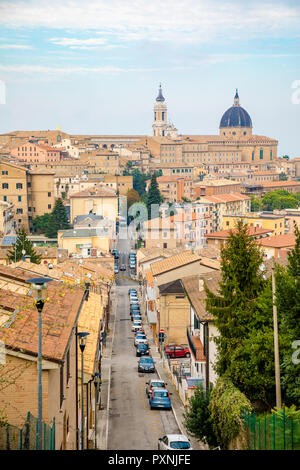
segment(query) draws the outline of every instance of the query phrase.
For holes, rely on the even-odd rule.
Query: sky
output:
[[[232,0],[87,0],[23,0],[0,1],[0,134],[16,130],[60,129],[70,134],[152,134],[153,106],[161,82],[168,109],[168,118],[182,134],[218,134],[221,116],[233,103],[235,88],[239,89],[240,103],[252,117],[253,133],[276,138],[279,142],[279,155],[300,156],[300,2],[289,0],[264,0],[247,2]]]

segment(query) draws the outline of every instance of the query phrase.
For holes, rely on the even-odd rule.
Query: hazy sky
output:
[[[168,106],[168,116],[181,133],[200,134],[217,134],[222,113],[232,105],[235,88],[239,89],[241,105],[248,111],[252,119],[255,133],[279,139],[279,155],[287,154],[300,157],[300,1],[276,0],[271,1],[199,0],[46,0],[0,1],[0,133],[16,130],[61,129],[69,133],[124,134],[151,134],[154,102],[160,81]]]

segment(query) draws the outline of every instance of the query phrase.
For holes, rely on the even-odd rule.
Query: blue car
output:
[[[167,389],[157,388],[153,388],[149,400],[150,407],[151,409],[156,408],[160,408],[171,409],[171,400],[169,391]]]
[[[150,357],[141,357],[138,363],[138,372],[147,372],[154,373],[155,371],[155,365],[154,360]]]

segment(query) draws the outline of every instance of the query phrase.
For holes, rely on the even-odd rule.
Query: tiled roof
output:
[[[296,240],[295,236],[291,234],[286,234],[284,235],[277,235],[258,240],[258,242],[261,246],[277,248],[291,247],[295,246]]]
[[[210,239],[208,238],[227,239],[230,237],[231,232],[235,233],[237,229],[233,227],[233,229],[224,230],[211,233],[207,234],[205,234],[205,238]],[[266,235],[271,233],[274,231],[271,229],[264,229],[257,227],[248,227],[248,232],[249,236],[257,236],[266,234]]]
[[[203,284],[200,291],[199,288],[203,280],[209,289],[215,294],[217,294],[219,289],[219,282],[221,279],[221,273],[218,271],[216,272],[204,274],[200,276],[197,275],[185,277],[181,279],[183,285],[186,293],[200,321],[201,320],[206,320],[211,321],[215,319],[211,314],[207,312],[206,307],[206,293]]]
[[[84,293],[83,289],[74,287],[71,289],[61,283],[54,281],[47,286],[47,292],[49,300],[45,304],[43,311],[42,350],[43,358],[59,362],[64,360],[65,352],[77,318],[81,301]],[[13,308],[15,312],[10,314],[10,319],[11,323],[6,329],[3,324],[0,327],[0,336],[8,349],[12,349],[37,356],[38,352],[38,313],[34,305],[34,299],[32,295],[23,295],[5,290],[0,289],[0,304],[3,310],[9,311]],[[29,284],[26,291],[29,292]]]
[[[293,186],[297,186],[300,187],[300,182],[298,181],[274,181],[270,182],[262,182],[261,185],[266,188],[279,187]]]
[[[151,269],[153,276],[155,276],[163,273],[180,267],[197,261],[200,263],[200,257],[196,254],[190,250],[177,255],[168,258],[151,264]]]
[[[88,188],[82,191],[71,195],[70,198],[75,198],[96,197],[117,197],[116,192],[108,188],[105,186],[94,186],[96,187]]]
[[[98,343],[99,332],[102,318],[103,318],[103,305],[100,300],[100,296],[90,291],[88,300],[84,302],[78,321],[78,332],[88,332],[84,354],[84,372],[91,375],[95,372],[95,365]],[[81,358],[79,354],[78,359],[78,369],[81,373]]]
[[[205,196],[200,200],[205,202],[206,201],[214,203],[220,203],[233,202],[246,200],[250,200],[250,198],[249,197],[239,193],[233,192],[234,193],[226,194],[221,194],[214,196]]]

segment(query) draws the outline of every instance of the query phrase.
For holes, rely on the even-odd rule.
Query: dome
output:
[[[252,121],[249,114],[245,109],[240,106],[238,93],[236,90],[236,94],[234,98],[234,105],[227,110],[223,115],[220,124],[220,128],[235,127],[243,127],[252,128]]]
[[[162,94],[162,92],[161,83],[159,87],[159,92],[157,98],[156,97],[156,102],[164,102],[165,100],[165,99]]]

